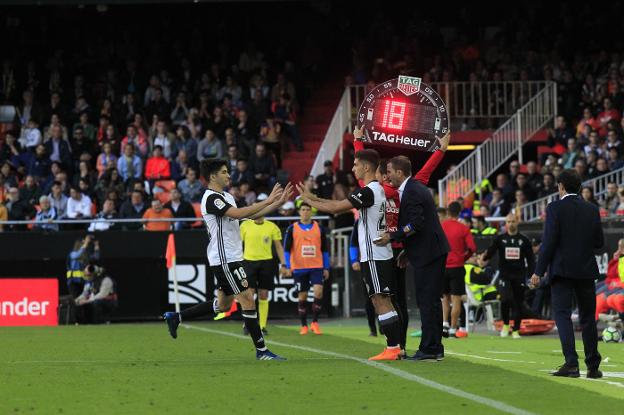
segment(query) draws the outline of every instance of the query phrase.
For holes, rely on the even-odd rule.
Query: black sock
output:
[[[322,299],[319,299],[315,298],[313,303],[312,306],[313,318],[313,322],[318,322],[318,317],[321,311],[322,307]]]
[[[395,310],[378,316],[379,321],[387,340],[387,347],[398,347],[400,344],[400,337],[401,323],[397,313]]]
[[[301,299],[298,303],[298,314],[301,320],[301,325],[303,326],[307,326],[307,301],[301,301]]]
[[[209,315],[213,315],[214,313],[213,305],[212,301],[210,302],[203,302],[193,306],[181,311],[180,314],[182,320],[192,319],[200,316]]]
[[[244,320],[244,323],[252,339],[257,350],[262,351],[266,350],[266,348],[262,334],[259,324],[256,310],[242,310],[242,316]]]

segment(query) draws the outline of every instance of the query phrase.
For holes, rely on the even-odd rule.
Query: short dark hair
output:
[[[457,202],[453,202],[449,204],[448,208],[448,212],[451,217],[456,218],[458,217],[462,209],[461,205]]]
[[[400,156],[396,156],[390,159],[389,163],[392,164],[393,168],[396,170],[402,171],[406,177],[410,177],[412,174],[412,170],[411,163],[408,157],[402,155]]]
[[[443,207],[438,207],[437,209],[437,213],[440,214],[446,215],[447,213],[447,209]]]
[[[355,158],[370,164],[373,167],[373,171],[377,169],[379,165],[379,154],[376,150],[370,149],[359,150],[355,155]]]
[[[163,151],[163,146],[161,145],[155,145],[153,149],[153,150],[157,150],[157,149],[161,151]]]
[[[379,168],[380,172],[382,175],[386,175],[387,173],[387,166],[388,160],[386,159],[381,159],[380,161]]]
[[[302,202],[299,206],[299,210],[304,207],[308,207],[308,208],[312,209],[312,206],[306,202]]]
[[[228,162],[223,159],[217,159],[214,158],[210,159],[206,159],[202,160],[200,167],[201,176],[206,180],[210,180],[210,176],[219,172],[224,166],[228,167]]]
[[[477,221],[481,223],[486,224],[486,221],[484,216],[480,215],[475,215],[473,218],[477,220]]]
[[[580,190],[582,182],[580,175],[573,169],[566,169],[561,172],[557,178],[557,184],[561,183],[567,193],[578,193]]]

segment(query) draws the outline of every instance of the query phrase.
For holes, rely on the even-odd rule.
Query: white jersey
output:
[[[380,246],[375,245],[373,241],[379,237],[379,235],[386,231],[386,198],[383,186],[376,181],[373,181],[364,187],[357,189],[351,194],[348,199],[354,207],[358,209],[360,216],[358,223],[358,239],[360,254],[360,262],[375,260],[387,260],[392,258],[393,254],[391,244]]]
[[[225,212],[231,207],[236,207],[236,202],[233,196],[228,193],[222,193],[207,189],[202,197],[201,206],[201,211],[209,236],[209,241],[207,249],[207,255],[210,266],[220,266],[229,263],[243,260],[242,243],[240,236],[239,220],[225,216]]]

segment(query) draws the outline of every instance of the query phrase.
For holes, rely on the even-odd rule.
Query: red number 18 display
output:
[[[445,104],[437,93],[430,87],[422,83],[420,78],[401,76],[399,78],[391,80],[377,86],[365,97],[358,114],[358,126],[364,126],[364,140],[373,144],[387,145],[423,151],[436,151],[439,147],[439,142],[437,138],[442,137],[448,130],[449,122]]]

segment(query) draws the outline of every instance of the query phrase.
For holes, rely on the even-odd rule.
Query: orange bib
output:
[[[291,252],[291,270],[317,268],[323,268],[323,260],[321,248],[321,231],[318,223],[314,221],[311,229],[307,231],[301,229],[298,223],[293,224],[293,242]]]

